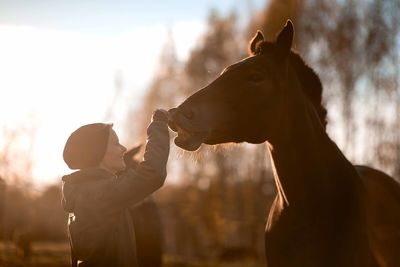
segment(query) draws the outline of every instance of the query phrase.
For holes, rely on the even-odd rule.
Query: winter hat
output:
[[[73,132],[69,137],[65,145],[63,153],[64,160],[70,169],[81,169],[98,166],[103,158],[107,148],[109,135],[112,124],[94,123],[82,126]]]

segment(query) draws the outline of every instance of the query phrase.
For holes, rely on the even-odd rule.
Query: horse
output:
[[[289,267],[296,266],[319,267],[323,266],[342,267],[373,267],[400,266],[400,186],[393,178],[382,172],[367,166],[353,166],[326,132],[327,112],[322,103],[322,83],[315,72],[292,47],[294,27],[289,19],[274,41],[266,41],[261,31],[257,32],[248,45],[249,56],[225,68],[216,79],[184,100],[180,105],[169,110],[170,118],[169,127],[178,134],[174,140],[175,144],[184,150],[195,151],[203,144],[212,145],[247,142],[257,144],[266,142],[271,159],[277,193],[269,212],[265,230],[265,249],[268,267]]]
[[[135,231],[136,243],[136,249],[139,267],[162,267],[162,261],[163,248],[162,239],[162,223],[157,204],[151,196],[149,196],[138,204],[131,208],[131,215]],[[124,155],[124,161],[126,166],[125,171],[129,169],[136,169],[140,163],[133,158],[141,149],[142,145],[138,145],[128,150]]]

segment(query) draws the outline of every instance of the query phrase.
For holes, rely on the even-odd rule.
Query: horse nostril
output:
[[[191,109],[185,108],[182,109],[182,114],[183,114],[185,118],[190,119],[192,119],[194,117],[194,113]]]

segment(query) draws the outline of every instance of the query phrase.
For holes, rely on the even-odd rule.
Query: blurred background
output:
[[[246,56],[247,43],[259,28],[262,32],[270,41],[290,17],[296,29],[294,47],[321,78],[324,89],[324,102],[328,110],[328,134],[354,164],[368,164],[400,179],[400,2],[396,0],[279,0],[169,1],[55,1],[1,0],[0,6],[0,266],[69,266],[69,252],[66,227],[67,215],[60,206],[61,175],[70,173],[62,158],[62,149],[70,133],[83,124],[95,122],[113,122],[122,144],[130,148],[145,141],[145,130],[155,108],[171,108],[218,76],[225,67]],[[263,231],[269,208],[276,192],[265,145],[236,144],[216,147],[204,146],[195,153],[185,152],[173,145],[169,161],[167,183],[153,195],[160,211],[163,233],[164,266],[265,266]]]

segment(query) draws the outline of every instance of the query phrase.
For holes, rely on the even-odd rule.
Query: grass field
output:
[[[29,260],[24,260],[19,256],[15,247],[12,243],[0,243],[0,266],[3,267],[66,267],[70,266],[70,252],[68,243],[42,242],[38,242],[32,244],[32,253]],[[222,263],[191,262],[173,256],[165,255],[164,258],[164,263],[163,267],[263,267],[266,265],[249,261]]]
[[[11,243],[0,243],[0,266],[9,267],[52,267],[66,267],[70,266],[69,243],[33,243],[32,248],[32,252],[31,256],[29,260],[25,260],[19,255],[15,246]]]

